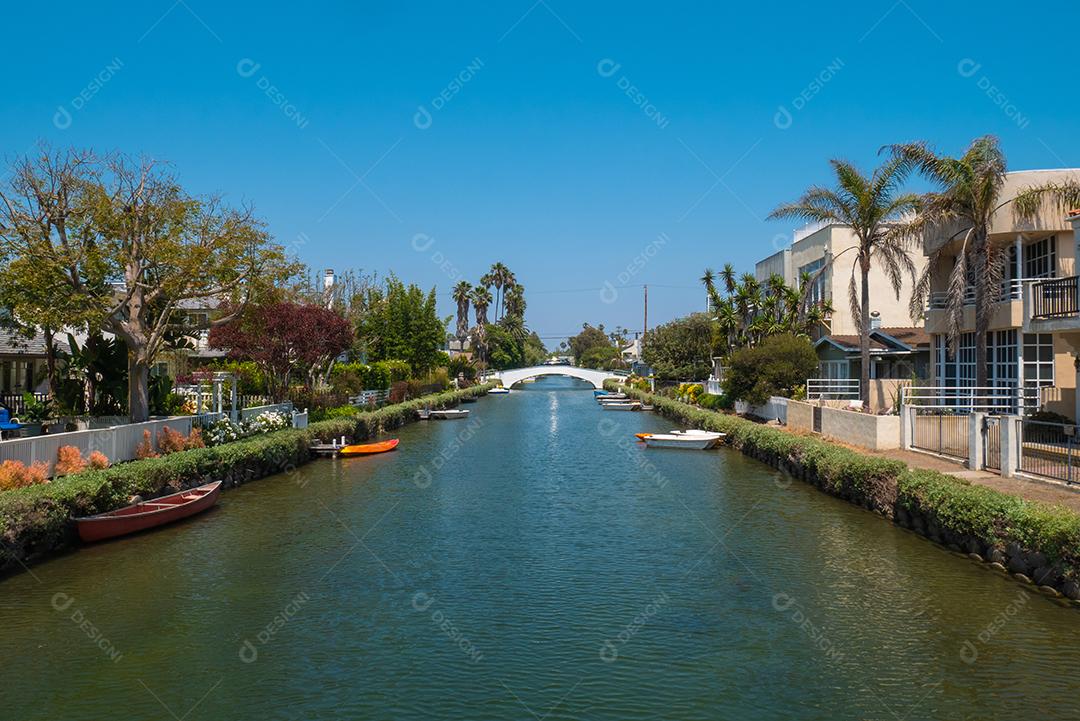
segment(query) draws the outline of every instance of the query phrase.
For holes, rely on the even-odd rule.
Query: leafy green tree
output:
[[[600,369],[611,369],[622,365],[620,352],[618,348],[612,345],[598,346],[590,347],[577,362],[579,366],[587,368]]]
[[[915,282],[916,268],[908,253],[908,242],[891,230],[896,223],[916,210],[920,203],[917,194],[900,192],[912,165],[902,157],[896,156],[866,176],[850,163],[839,160],[830,161],[836,177],[836,188],[811,187],[796,201],[778,207],[768,216],[772,219],[797,218],[812,222],[845,224],[850,227],[858,243],[830,258],[805,287],[810,288],[818,276],[830,272],[836,261],[849,251],[854,251],[849,283],[849,300],[852,316],[860,335],[861,377],[860,394],[865,408],[869,409],[870,351],[870,290],[869,276],[872,265],[880,264],[898,301],[905,273]],[[769,300],[784,292],[781,287],[772,290]]]
[[[818,359],[813,346],[808,339],[789,334],[783,334],[767,338],[757,347],[738,349],[728,357],[724,382],[724,394],[731,399],[746,401],[754,405],[762,405],[773,395],[790,397],[807,379],[817,373]]]
[[[416,377],[427,375],[436,367],[446,335],[447,320],[438,317],[435,288],[425,294],[418,286],[411,284],[407,286],[395,276],[391,275],[382,287],[369,288],[368,311],[358,329],[371,362],[387,360],[401,360],[408,363]]]
[[[611,341],[605,331],[603,324],[595,327],[585,323],[581,332],[567,340],[571,355],[575,356],[575,362],[580,362],[591,348],[598,347],[608,348],[613,347]]]
[[[706,314],[698,313],[655,327],[646,334],[642,343],[642,358],[658,378],[676,380],[702,380],[710,375],[713,351],[712,340],[712,322]]]

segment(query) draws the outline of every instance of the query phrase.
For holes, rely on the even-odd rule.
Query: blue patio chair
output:
[[[5,407],[0,406],[0,437],[1,437],[8,432],[21,430],[21,424],[16,422],[12,422],[9,409]]]

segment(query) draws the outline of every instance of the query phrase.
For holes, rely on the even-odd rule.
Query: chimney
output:
[[[870,314],[870,330],[877,330],[881,328],[881,322],[880,313],[877,311],[872,311]]]

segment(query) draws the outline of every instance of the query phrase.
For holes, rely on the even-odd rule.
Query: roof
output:
[[[916,351],[922,349],[929,349],[930,343],[930,337],[923,328],[911,327],[884,327],[871,330],[870,337],[870,351],[879,353]],[[829,343],[845,352],[860,352],[860,336],[856,335],[837,334],[823,336],[814,345],[819,346],[825,343]]]
[[[45,357],[46,353],[45,337],[40,331],[29,337],[19,331],[0,327],[0,355],[13,355],[37,357]],[[70,353],[70,348],[66,342],[54,337],[54,343],[58,350]]]

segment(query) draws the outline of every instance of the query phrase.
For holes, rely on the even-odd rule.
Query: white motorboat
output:
[[[441,410],[433,410],[429,412],[429,418],[434,419],[455,419],[467,417],[470,412],[469,410],[455,409],[445,409]]]
[[[700,432],[691,434],[685,433],[673,434],[654,434],[646,435],[643,440],[648,448],[675,448],[701,450],[712,448],[721,440],[723,434],[719,433]]]
[[[494,394],[498,395],[507,394],[511,393],[510,389],[499,387],[489,389],[488,394]]]
[[[625,401],[630,398],[624,393],[608,393],[602,395],[596,396],[595,400],[600,403],[603,403],[615,401]]]
[[[703,430],[693,429],[689,430],[673,429],[667,435],[686,436],[711,436],[718,435],[721,439],[726,437],[727,433],[722,433]],[[664,435],[666,434],[657,434],[644,432],[635,434],[636,439],[643,441],[647,436],[654,435]]]
[[[601,405],[604,410],[629,411],[640,411],[642,408],[642,404],[637,401],[628,401],[630,402],[612,403],[607,403]]]

